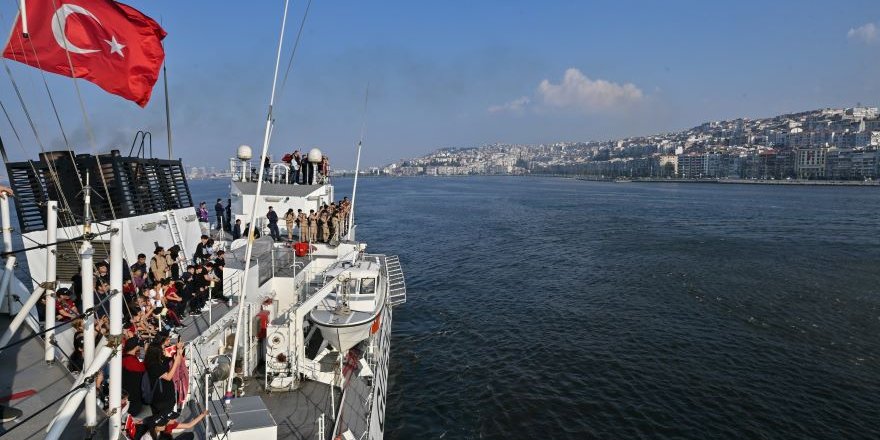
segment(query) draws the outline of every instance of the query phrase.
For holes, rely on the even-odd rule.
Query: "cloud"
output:
[[[525,109],[531,102],[530,98],[526,96],[522,96],[522,97],[515,99],[504,104],[490,106],[488,109],[489,113],[500,113],[505,112],[522,113]]]
[[[604,111],[624,110],[646,99],[644,92],[632,83],[621,84],[601,79],[591,79],[575,68],[568,68],[565,73],[561,82],[554,84],[548,79],[544,79],[538,86],[533,98],[524,96],[500,105],[493,105],[488,108],[488,113],[522,113],[530,108],[536,110],[572,110],[589,113]]]
[[[644,100],[644,93],[632,83],[620,84],[600,79],[593,80],[587,77],[579,70],[575,68],[568,68],[565,73],[561,83],[555,85],[546,79],[541,82],[538,88],[538,95],[547,107],[565,109],[570,108],[588,111],[595,111],[615,109],[627,106]]]
[[[847,33],[847,38],[851,41],[860,42],[870,44],[880,41],[880,33],[878,33],[878,26],[874,23],[868,23],[856,28],[851,28]]]

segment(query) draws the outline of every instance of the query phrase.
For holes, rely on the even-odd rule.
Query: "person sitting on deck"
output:
[[[65,288],[61,288],[56,291],[57,300],[56,303],[56,318],[58,322],[66,322],[78,317],[79,313],[75,304],[71,297],[69,289]]]
[[[208,249],[208,243],[209,239],[208,235],[202,235],[193,255],[193,262],[197,265],[202,264],[210,258],[210,252]]]
[[[187,440],[191,440],[195,438],[193,432],[186,432],[201,423],[204,418],[208,416],[209,412],[205,410],[188,422],[182,423],[178,420],[179,412],[172,412],[156,420],[156,424],[160,429],[160,439]]]
[[[160,246],[154,250],[154,255],[151,260],[150,265],[150,269],[152,276],[152,281],[157,282],[169,276],[170,276],[170,269],[164,248]]]

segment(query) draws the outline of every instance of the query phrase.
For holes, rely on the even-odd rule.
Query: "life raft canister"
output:
[[[380,325],[380,321],[381,315],[377,315],[376,319],[374,321],[371,326],[370,333],[373,334],[377,333],[379,329]]]

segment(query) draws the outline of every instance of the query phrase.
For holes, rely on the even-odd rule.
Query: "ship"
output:
[[[278,212],[318,210],[337,201],[329,173],[319,171],[323,154],[317,148],[309,150],[300,172],[288,162],[272,162],[267,153],[272,125],[273,90],[262,153],[255,156],[250,146],[237,146],[228,163],[230,216],[214,227],[199,216],[181,159],[153,157],[151,134],[138,131],[127,155],[116,148],[107,153],[85,154],[69,150],[41,152],[35,160],[9,161],[0,142],[12,194],[0,193],[0,214],[4,263],[0,277],[0,399],[4,418],[0,434],[5,439],[141,438],[143,425],[155,426],[161,420],[200,420],[189,429],[197,439],[382,439],[384,435],[393,310],[407,301],[405,277],[398,256],[367,252],[367,243],[357,240],[353,211],[333,230],[333,240],[313,240],[298,226],[289,232],[280,221],[282,237],[273,237],[266,213],[270,205]],[[144,335],[124,337],[122,323],[136,314],[124,299],[131,266],[141,253],[151,257],[160,247],[176,249],[178,268],[206,263],[194,253],[206,235],[210,238],[212,258],[223,250],[225,264],[211,285],[205,305],[173,326],[164,314],[156,318],[181,345],[181,375],[176,382],[173,414],[152,414],[148,404],[133,415],[122,391],[121,362],[123,347]],[[73,321],[56,320],[57,301],[68,301],[69,291],[77,291],[81,301],[82,343],[77,343]],[[237,220],[248,229],[241,238],[232,236],[230,225]],[[107,335],[97,337],[98,316],[106,316]],[[82,366],[73,369],[75,356]],[[103,393],[98,384],[109,383]]]

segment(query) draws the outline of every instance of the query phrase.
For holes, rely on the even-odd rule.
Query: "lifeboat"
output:
[[[310,321],[317,326],[323,337],[332,347],[341,352],[345,352],[370,336],[372,328],[377,324],[381,311],[385,304],[387,286],[379,262],[366,260],[337,262],[325,272],[324,283],[336,282],[336,287],[309,314]]]

